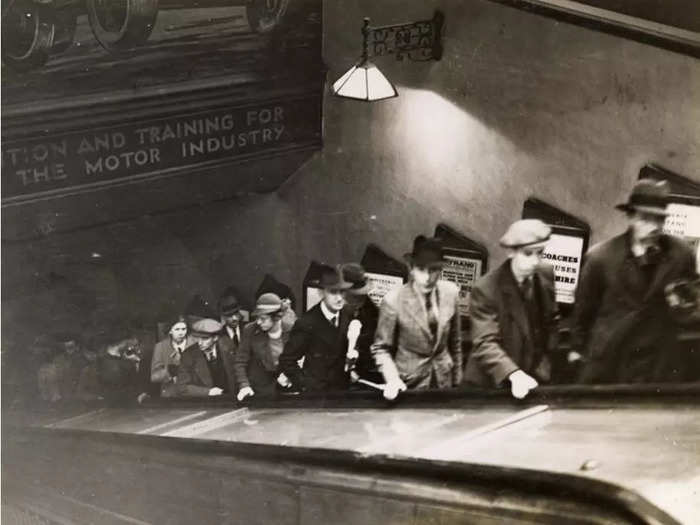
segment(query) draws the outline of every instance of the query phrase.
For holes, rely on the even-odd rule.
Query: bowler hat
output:
[[[404,256],[408,259],[413,266],[423,267],[436,265],[444,262],[442,258],[443,254],[443,244],[442,239],[435,237],[426,237],[423,235],[418,235],[414,240],[412,252]]]
[[[193,323],[192,328],[192,334],[198,336],[202,336],[207,337],[219,334],[222,331],[223,327],[222,323],[213,319],[202,319]]]
[[[257,299],[255,308],[253,312],[253,316],[266,314],[269,315],[280,311],[282,307],[282,301],[279,296],[273,293],[264,293]]]
[[[347,263],[340,266],[343,278],[351,284],[351,288],[348,289],[348,293],[355,295],[366,295],[371,288],[371,286],[364,269],[359,263]]]
[[[509,227],[505,234],[501,237],[500,242],[501,245],[508,248],[518,248],[540,243],[547,241],[551,235],[551,227],[538,219],[523,219],[515,222]]]
[[[219,312],[224,315],[231,315],[236,313],[240,311],[241,306],[237,297],[234,291],[229,287],[222,294],[218,302]]]
[[[617,209],[628,212],[637,211],[666,216],[668,213],[666,209],[670,199],[670,191],[668,182],[664,180],[658,181],[647,179],[638,180],[634,187],[627,202],[616,206]]]
[[[344,280],[339,267],[335,268],[327,265],[322,265],[320,278],[312,283],[320,288],[335,290],[347,290],[352,287],[352,284]]]

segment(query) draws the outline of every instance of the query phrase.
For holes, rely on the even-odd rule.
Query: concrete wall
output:
[[[341,0],[324,3],[324,53],[331,83],[359,56],[361,17],[368,16],[378,25],[432,17],[434,7],[446,12],[445,57],[438,63],[395,62],[390,56],[376,61],[398,88],[400,97],[370,105],[327,96],[324,106],[325,146],[275,194],[248,197],[72,233],[52,235],[38,241],[3,244],[3,341],[25,340],[52,324],[77,323],[78,328],[118,323],[126,317],[149,325],[180,307],[195,291],[211,298],[227,284],[236,283],[250,298],[265,272],[272,272],[299,292],[303,274],[311,258],[335,262],[359,259],[367,243],[376,242],[395,255],[407,251],[416,233],[431,233],[438,222],[445,222],[489,247],[492,267],[505,256],[496,241],[511,221],[519,218],[524,199],[534,195],[590,222],[595,243],[623,229],[623,219],[612,207],[625,198],[643,164],[653,161],[700,182],[700,61],[652,47],[565,24],[482,0],[430,2]]]

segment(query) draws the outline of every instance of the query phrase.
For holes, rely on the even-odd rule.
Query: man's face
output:
[[[275,323],[275,319],[271,315],[265,314],[260,314],[256,319],[256,323],[259,328],[264,332],[270,331],[273,327]]]
[[[345,304],[345,293],[343,290],[331,288],[326,288],[328,289],[323,289],[323,295],[322,299],[324,303],[329,310],[333,312],[338,312],[342,309]]]
[[[353,294],[347,293],[345,297],[347,303],[350,307],[354,308],[358,308],[362,306],[367,298],[367,295],[363,294]]]
[[[629,216],[629,221],[633,237],[636,242],[647,244],[655,244],[658,240],[663,228],[665,221],[665,216],[661,215],[638,211],[634,211]]]
[[[63,346],[64,352],[69,355],[73,355],[77,353],[79,349],[79,346],[76,341],[72,340],[71,340],[63,342]]]
[[[510,254],[511,260],[511,265],[514,275],[521,279],[526,279],[533,275],[542,258],[545,248],[545,244],[537,244],[513,249]]]
[[[197,342],[199,349],[203,352],[208,351],[217,341],[218,337],[214,335],[196,335],[195,338]]]
[[[435,288],[436,284],[440,277],[442,268],[442,263],[433,263],[425,266],[413,265],[411,268],[410,273],[412,279],[419,291],[426,294],[431,292]]]
[[[172,339],[176,344],[180,344],[185,340],[187,333],[187,325],[183,322],[179,322],[172,326],[169,333]]]
[[[221,319],[222,323],[231,328],[234,329],[238,327],[242,317],[239,310],[232,313],[221,313]]]

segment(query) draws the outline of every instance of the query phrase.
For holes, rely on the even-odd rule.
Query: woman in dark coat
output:
[[[278,369],[280,356],[288,339],[289,332],[287,327],[283,324],[284,310],[282,300],[274,293],[265,293],[258,298],[253,315],[256,319],[244,327],[242,334],[241,344],[234,358],[234,369],[239,390],[237,397],[239,401],[254,395],[270,395],[275,394],[278,382],[281,386],[286,386],[287,382],[283,374],[281,378]]]

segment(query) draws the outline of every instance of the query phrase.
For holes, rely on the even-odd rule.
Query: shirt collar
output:
[[[321,310],[325,318],[330,322],[331,322],[332,318],[333,318],[339,314],[339,312],[335,313],[328,309],[324,302],[322,300],[320,303]]]
[[[236,329],[235,330],[231,328],[231,327],[227,325],[226,328],[227,333],[232,340],[235,332],[236,336],[240,339],[240,325],[236,327]]]

